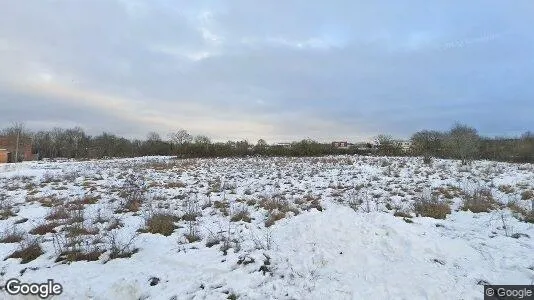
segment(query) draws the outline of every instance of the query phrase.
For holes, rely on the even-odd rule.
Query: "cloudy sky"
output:
[[[205,134],[216,140],[265,138],[271,142],[307,138],[322,140],[343,139],[365,139],[383,132],[403,138],[423,128],[445,130],[457,121],[472,125],[485,135],[514,135],[534,128],[534,0],[409,1],[303,0],[255,0],[0,0],[0,128],[20,120],[31,129],[80,126],[92,134],[108,131],[129,137],[143,137],[150,131],[158,131],[163,135],[182,127],[195,134]]]

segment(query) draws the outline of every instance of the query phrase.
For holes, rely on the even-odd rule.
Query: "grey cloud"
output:
[[[73,120],[80,114],[80,108],[90,109],[95,118],[80,118],[80,124],[92,129],[99,114],[108,121],[113,130],[141,136],[150,130],[172,130],[174,125],[189,128],[221,138],[238,137],[283,139],[336,136],[357,137],[389,132],[403,137],[420,128],[446,129],[453,121],[464,121],[489,134],[516,132],[533,128],[533,118],[525,114],[534,92],[527,78],[534,76],[534,35],[526,29],[534,25],[530,17],[534,7],[529,1],[502,2],[498,1],[441,1],[435,2],[413,1],[408,4],[388,1],[367,2],[359,1],[185,1],[178,4],[173,1],[12,1],[0,14],[0,67],[11,71],[0,75],[1,90],[24,99],[30,92],[20,93],[20,86],[45,79],[86,100],[74,99],[66,106],[50,99],[55,96],[31,88],[33,100],[54,106],[63,105],[61,111],[70,112]],[[116,97],[134,103],[139,112],[128,111],[128,118],[122,111],[86,104],[96,98]],[[19,110],[11,110],[13,118],[54,119],[55,113],[30,108],[23,113]],[[173,116],[173,122],[155,120]]]

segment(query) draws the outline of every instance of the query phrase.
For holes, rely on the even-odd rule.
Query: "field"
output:
[[[8,278],[17,278],[29,283],[53,279],[64,286],[64,293],[56,299],[441,299],[483,299],[483,284],[534,284],[534,214],[531,206],[534,199],[534,165],[479,161],[467,167],[454,160],[435,160],[428,166],[419,158],[399,158],[338,156],[319,158],[265,158],[177,160],[169,157],[159,157],[81,162],[33,162],[0,165],[0,273],[3,285]]]

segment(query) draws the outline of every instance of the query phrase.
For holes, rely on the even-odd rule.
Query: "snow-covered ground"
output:
[[[52,280],[64,286],[64,293],[54,299],[483,299],[483,284],[534,284],[534,224],[527,222],[534,189],[534,165],[479,161],[467,168],[452,160],[435,160],[430,167],[417,158],[395,158],[340,156],[320,158],[269,158],[176,160],[166,157],[80,162],[34,162],[0,165],[0,286],[12,277],[28,283]],[[431,199],[450,206],[452,212],[444,219],[416,216],[418,199]],[[464,209],[464,201],[482,190],[488,191],[494,205],[489,212],[474,213]],[[151,220],[160,215],[172,217],[175,228],[164,234],[151,233]],[[8,258],[15,252],[33,245],[43,250],[25,261],[20,258]],[[34,299],[10,296],[2,289],[0,296],[6,299]]]

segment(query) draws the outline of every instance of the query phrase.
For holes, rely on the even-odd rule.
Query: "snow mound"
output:
[[[528,264],[532,263],[533,243],[516,245],[516,240],[511,238],[482,241],[464,239],[458,236],[449,236],[452,224],[436,227],[436,220],[419,219],[423,224],[409,224],[400,219],[381,213],[358,214],[349,208],[332,204],[325,212],[299,216],[278,227],[274,234],[275,240],[279,241],[277,255],[274,263],[277,267],[275,273],[284,277],[286,294],[278,295],[293,298],[328,299],[483,299],[483,287],[478,284],[481,280],[500,282],[511,282],[527,284],[534,279],[534,274],[527,269]],[[502,264],[488,261],[488,256],[494,259],[502,255],[501,248],[516,254],[516,263]],[[483,228],[485,220],[473,219],[472,214],[465,214],[455,222],[470,222],[469,226]],[[517,276],[517,271],[521,268],[525,276]],[[507,242],[507,246],[497,245]]]

